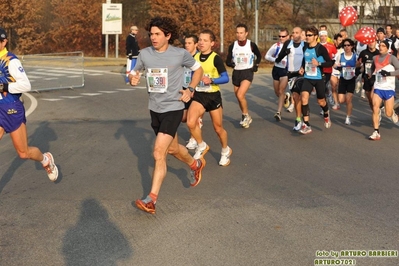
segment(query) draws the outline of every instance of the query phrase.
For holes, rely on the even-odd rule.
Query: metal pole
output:
[[[105,36],[105,58],[108,58],[108,48],[109,40],[109,36],[107,33]]]
[[[119,36],[117,33],[115,36],[116,40],[115,41],[115,58],[118,58],[118,54],[119,40]]]
[[[258,44],[258,9],[259,1],[257,0],[255,0],[255,43]]]
[[[105,39],[105,58],[108,58],[108,54],[109,40],[109,36],[110,35],[106,34]],[[111,0],[106,0],[106,3],[109,4],[111,3]]]
[[[223,26],[224,22],[223,18],[224,16],[224,1],[222,0],[220,0],[220,40],[221,38],[220,45],[220,52],[223,53],[224,51],[224,30]]]

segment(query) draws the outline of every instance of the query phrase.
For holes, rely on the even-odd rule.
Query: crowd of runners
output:
[[[262,57],[257,45],[248,38],[248,26],[239,23],[236,27],[236,39],[229,47],[225,63],[213,49],[216,39],[215,33],[207,29],[200,32],[198,36],[190,35],[185,37],[185,49],[173,46],[173,41],[178,38],[177,27],[172,19],[160,17],[152,18],[146,29],[150,34],[152,46],[141,50],[136,65],[129,75],[129,83],[133,86],[138,85],[143,69],[149,94],[149,106],[151,117],[151,125],[156,135],[153,153],[155,164],[151,190],[146,198],[136,200],[136,207],[149,213],[155,213],[155,206],[161,185],[167,173],[166,158],[169,153],[191,168],[191,186],[197,186],[202,178],[202,170],[206,164],[204,155],[211,149],[202,138],[202,118],[207,111],[210,115],[213,127],[221,145],[220,166],[229,166],[233,149],[228,146],[228,135],[223,125],[223,109],[220,85],[230,81],[225,65],[233,69],[231,80],[242,116],[239,122],[242,128],[249,128],[252,120],[246,99],[246,94],[258,69]],[[273,86],[277,100],[277,109],[274,117],[277,122],[282,120],[282,111],[284,107],[289,112],[295,112],[296,118],[292,129],[302,134],[311,134],[309,100],[311,95],[315,94],[326,129],[331,127],[331,109],[337,110],[346,104],[346,113],[345,124],[349,126],[353,123],[351,119],[353,94],[358,91],[368,100],[374,129],[369,140],[380,140],[379,127],[382,109],[388,118],[398,125],[398,118],[394,110],[395,88],[395,76],[399,75],[399,62],[397,54],[398,39],[387,30],[392,30],[391,25],[377,29],[377,38],[373,43],[365,44],[355,41],[349,37],[345,29],[329,38],[326,25],[318,27],[312,26],[306,28],[294,27],[290,34],[288,29],[281,29],[278,36],[279,41],[271,46],[264,58],[274,64],[272,71]],[[185,147],[178,143],[177,130],[181,122],[186,122],[191,135]],[[193,157],[187,149],[195,149]]]
[[[275,94],[278,98],[277,112],[274,116],[277,121],[281,121],[281,112],[283,105],[287,107],[287,111],[296,113],[296,118],[293,130],[303,134],[308,134],[312,132],[309,120],[309,95],[316,94],[317,101],[321,109],[320,114],[324,116],[326,128],[331,128],[330,109],[339,110],[342,104],[346,104],[346,117],[344,122],[347,126],[352,124],[351,116],[353,109],[352,99],[355,92],[360,92],[362,98],[367,98],[371,111],[371,116],[374,130],[369,137],[370,140],[380,140],[379,126],[383,111],[392,122],[398,125],[398,117],[394,111],[395,89],[395,78],[399,73],[399,62],[397,56],[397,49],[399,45],[399,38],[392,34],[392,26],[388,25],[384,28],[378,27],[375,41],[368,44],[364,44],[349,37],[345,29],[334,35],[333,39],[329,39],[326,25],[322,25],[318,28],[313,26],[303,29],[295,26],[290,35],[287,29],[281,29],[279,33],[279,41],[270,48],[266,54],[265,59],[274,63],[272,73]],[[291,95],[286,93],[287,84],[290,84]]]
[[[152,127],[156,136],[153,151],[155,165],[153,174],[151,191],[145,199],[138,199],[135,206],[149,213],[155,213],[155,206],[160,189],[167,172],[167,154],[172,155],[189,166],[191,186],[196,186],[201,182],[203,169],[206,164],[204,156],[211,149],[202,136],[202,119],[205,113],[209,113],[213,128],[220,142],[221,147],[219,165],[228,167],[233,150],[228,144],[228,134],[223,125],[223,106],[220,85],[231,81],[225,66],[233,68],[231,82],[242,115],[238,123],[245,129],[249,128],[253,120],[249,112],[246,96],[262,58],[257,44],[248,39],[248,27],[241,23],[236,26],[236,40],[229,46],[226,62],[213,50],[216,40],[215,34],[209,29],[202,30],[198,35],[185,36],[185,49],[173,46],[174,41],[179,38],[178,27],[173,19],[164,17],[156,17],[151,19],[146,28],[150,35],[152,45],[133,54],[133,48],[126,53],[128,57],[135,60],[134,68],[128,73],[127,83],[133,86],[139,85],[141,76],[145,77],[149,96],[149,105]],[[344,123],[349,126],[353,123],[351,117],[353,109],[352,99],[355,92],[359,92],[368,101],[373,128],[369,140],[379,140],[381,137],[379,127],[383,112],[394,124],[399,125],[398,117],[394,109],[396,76],[399,76],[399,61],[397,57],[397,51],[399,47],[399,30],[392,34],[392,25],[376,29],[376,39],[370,43],[364,44],[349,37],[344,28],[330,39],[326,26],[322,24],[319,28],[312,26],[306,28],[294,27],[291,32],[287,29],[280,29],[277,42],[266,52],[265,59],[273,63],[272,76],[277,105],[274,117],[277,122],[283,119],[283,107],[289,112],[296,112],[293,130],[303,134],[311,134],[309,99],[315,94],[326,129],[331,127],[331,110],[339,110],[342,105],[346,105],[346,115]],[[0,79],[0,137],[9,132],[15,148],[20,157],[41,162],[50,180],[57,181],[58,169],[50,152],[42,153],[38,148],[28,146],[25,111],[20,98],[22,93],[31,90],[30,83],[18,58],[6,49],[7,37],[5,30],[0,28],[0,59],[1,73],[5,73]],[[191,135],[186,146],[178,143],[177,128],[185,121]],[[132,29],[132,38],[133,42],[138,29],[135,25]],[[188,149],[195,149],[194,155],[189,154]]]

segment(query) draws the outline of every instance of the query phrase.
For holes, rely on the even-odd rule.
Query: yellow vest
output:
[[[208,77],[212,79],[221,77],[220,76],[220,74],[219,74],[217,69],[214,65],[214,59],[217,55],[213,50],[205,62],[201,62],[200,59],[200,53],[198,53],[194,55],[194,59],[201,64],[201,66],[203,69],[203,75]],[[211,88],[207,91],[205,92],[216,92],[220,90],[220,89],[219,85],[215,84],[210,84]]]

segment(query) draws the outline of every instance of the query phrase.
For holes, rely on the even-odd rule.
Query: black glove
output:
[[[256,65],[254,65],[252,69],[252,70],[254,73],[258,71],[258,66]]]
[[[287,75],[288,79],[292,79],[291,78],[300,76],[299,71],[294,71],[290,72],[287,72]]]
[[[128,60],[131,60],[133,59],[133,56],[130,52],[130,55],[129,53],[127,57],[130,59]]]
[[[381,70],[380,73],[383,77],[390,76],[391,75],[390,72],[389,72],[385,70]]]
[[[285,52],[286,55],[290,54],[290,48],[287,48]]]

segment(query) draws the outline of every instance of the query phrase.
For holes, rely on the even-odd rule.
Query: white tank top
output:
[[[245,45],[246,46],[240,46],[236,40],[234,43],[234,45],[232,50],[233,60],[235,64],[234,70],[243,70],[252,68],[254,63],[254,54],[252,51],[251,46],[251,42],[248,38]]]
[[[304,44],[302,40],[301,43],[296,49],[294,46],[294,44],[292,40],[287,47],[289,50],[290,48],[290,52],[288,55],[287,69],[291,72],[295,71],[299,71],[302,65],[303,53],[303,46]]]

